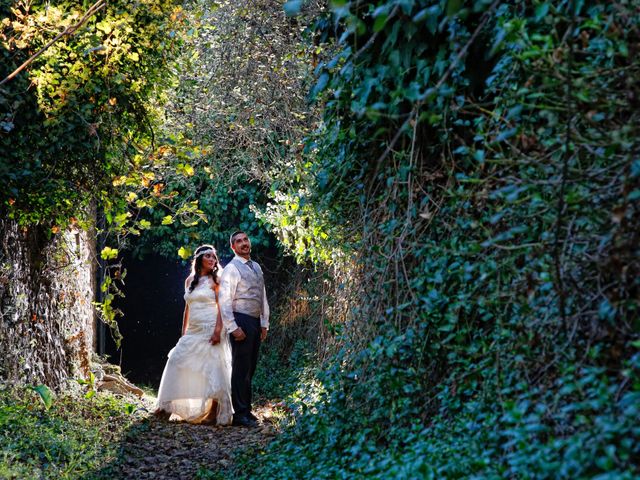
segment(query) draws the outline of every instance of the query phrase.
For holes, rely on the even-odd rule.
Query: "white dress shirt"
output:
[[[219,297],[220,309],[223,323],[228,333],[232,332],[238,328],[233,315],[233,302],[238,283],[241,279],[240,271],[231,262],[224,267],[221,277],[219,293]],[[269,316],[270,312],[266,294],[266,287],[263,291],[263,304],[260,319],[261,327],[269,329]],[[248,260],[235,254],[234,258],[246,264]],[[255,266],[257,263],[252,262]]]

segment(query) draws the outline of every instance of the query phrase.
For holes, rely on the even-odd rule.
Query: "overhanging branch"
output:
[[[50,47],[59,40],[65,36],[73,35],[86,21],[89,18],[106,6],[106,0],[98,0],[95,4],[91,6],[80,20],[75,24],[68,27],[49,42],[37,52],[33,55],[4,79],[0,83],[1,86],[13,79],[23,70],[27,67],[37,58],[45,52]]]

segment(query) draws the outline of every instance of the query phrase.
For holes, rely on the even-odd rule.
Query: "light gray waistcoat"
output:
[[[240,260],[234,258],[231,262],[237,269],[240,274],[241,280],[238,282],[235,295],[232,301],[232,307],[233,311],[260,318],[263,308],[264,282],[263,273],[258,263],[251,261],[256,273],[248,266]]]

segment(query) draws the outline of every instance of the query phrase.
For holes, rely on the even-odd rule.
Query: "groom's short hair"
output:
[[[244,231],[240,230],[233,232],[230,237],[230,244],[232,247],[236,236],[240,234],[246,234]]]

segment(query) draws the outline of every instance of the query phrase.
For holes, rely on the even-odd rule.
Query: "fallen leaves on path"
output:
[[[270,420],[269,407],[261,407],[254,412],[261,421],[258,427],[254,428],[227,426],[192,425],[187,423],[161,420],[146,412],[142,417],[141,421],[128,432],[122,447],[122,455],[116,463],[103,472],[111,478],[128,479],[180,479],[211,478],[211,474],[224,470],[230,467],[237,456],[244,450],[265,445],[272,439],[276,431]]]

